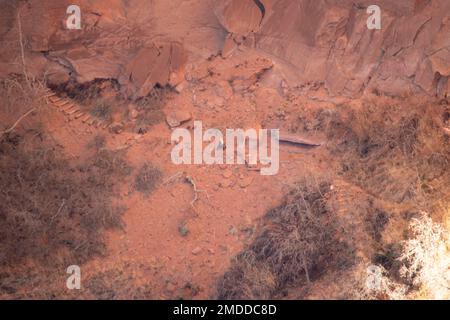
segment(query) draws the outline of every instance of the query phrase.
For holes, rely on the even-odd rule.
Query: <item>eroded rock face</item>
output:
[[[245,36],[253,32],[258,31],[265,13],[264,5],[260,1],[248,0],[219,0],[215,2],[214,11],[222,26],[230,33]]]
[[[354,96],[366,90],[374,90],[394,95],[409,94],[419,91],[424,91],[431,95],[445,93],[437,92],[439,79],[449,77],[448,68],[450,61],[448,54],[450,35],[448,31],[448,20],[450,16],[450,2],[438,0],[428,1],[377,1],[382,11],[382,30],[368,30],[366,23],[368,16],[366,9],[372,1],[360,1],[359,6],[354,6],[353,1],[311,0],[292,1],[288,0],[267,0],[262,1],[269,6],[261,28],[257,35],[256,47],[297,66],[299,82],[317,81],[324,83],[331,94]]]
[[[130,97],[143,97],[157,84],[163,86],[169,84],[178,85],[184,78],[184,68],[189,59],[207,58],[220,50],[225,32],[220,30],[220,24],[205,1],[185,2],[181,1],[113,0],[80,0],[76,2],[81,8],[81,30],[66,30],[65,25],[68,15],[65,10],[73,1],[63,0],[31,0],[21,4],[15,1],[0,0],[0,5],[7,8],[2,14],[2,23],[0,27],[0,35],[3,45],[0,49],[0,76],[4,77],[11,73],[22,73],[19,40],[19,16],[26,51],[25,55],[27,67],[32,74],[38,77],[46,76],[50,84],[58,84],[72,80],[83,83],[99,79],[116,79],[122,86],[124,93]],[[35,67],[38,61],[40,68]]]
[[[78,0],[82,13],[82,30],[68,30],[64,28],[67,6],[72,3],[67,0],[30,0],[25,3],[6,0],[0,0],[2,8],[0,31],[2,46],[0,50],[0,76],[21,72],[18,19],[21,18],[26,60],[29,71],[37,76],[46,75],[50,82],[58,83],[73,79],[79,82],[108,78],[117,79],[128,96],[133,97],[145,96],[155,84],[175,86],[183,81],[185,68],[187,64],[221,53],[224,59],[238,52],[237,48],[252,48],[265,53],[277,64],[291,71],[285,76],[291,86],[313,82],[322,83],[331,95],[356,96],[368,91],[397,95],[420,93],[442,96],[449,95],[450,57],[450,2],[446,0],[388,0],[376,1],[382,11],[382,30],[369,30],[366,23],[369,15],[366,11],[373,1],[361,0],[356,6],[352,0],[170,0]]]

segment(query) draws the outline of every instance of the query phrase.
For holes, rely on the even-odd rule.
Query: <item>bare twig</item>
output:
[[[51,224],[55,218],[60,214],[65,204],[65,200],[64,198],[56,214],[51,217],[50,222]]]
[[[303,267],[304,269],[307,282],[309,284],[311,283],[309,274],[306,261],[304,255],[303,258]]]
[[[207,198],[209,199],[209,196],[206,190],[202,190],[197,188],[196,184],[193,178],[189,176],[186,176],[186,181],[192,185],[194,190],[194,198],[190,203],[193,208],[195,203],[198,199],[198,193],[202,192],[206,193]]]
[[[177,173],[173,175],[164,181],[163,184],[164,185],[171,183],[173,181],[174,181],[182,175],[183,175],[183,172],[177,172]]]
[[[21,57],[23,73],[25,77],[27,83],[30,89],[32,89],[31,85],[27,71],[25,57],[25,53],[23,39],[22,26],[21,21],[21,17],[20,15],[21,11],[19,8],[17,15],[18,25],[19,37],[19,41],[21,52]]]
[[[10,128],[2,132],[1,133],[0,137],[13,131],[20,122],[26,117],[34,111],[37,109],[34,107],[20,117]]]

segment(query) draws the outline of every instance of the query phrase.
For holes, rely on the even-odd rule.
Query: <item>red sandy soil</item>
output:
[[[323,148],[308,149],[290,145],[280,144],[280,169],[277,175],[267,177],[244,165],[173,165],[170,158],[172,146],[170,142],[171,130],[165,122],[155,125],[143,136],[126,131],[116,134],[91,127],[77,120],[68,122],[68,118],[50,105],[42,118],[45,128],[76,162],[81,161],[89,156],[91,151],[85,146],[98,134],[106,136],[107,147],[113,150],[127,148],[127,162],[134,168],[139,168],[146,162],[152,163],[160,168],[164,175],[162,184],[148,198],[133,190],[132,182],[117,181],[122,191],[122,198],[118,201],[128,208],[123,218],[126,226],[124,230],[109,232],[107,239],[108,257],[97,258],[82,267],[85,277],[103,271],[125,268],[130,265],[138,280],[150,285],[154,298],[206,298],[214,296],[216,280],[229,268],[231,258],[237,254],[251,236],[258,219],[270,208],[276,206],[292,184],[308,172],[327,170],[332,165]],[[214,105],[215,94],[211,92],[214,85],[244,72],[239,66],[191,87],[180,94],[173,93],[163,107],[166,114],[175,108],[192,113],[192,120],[182,126],[190,128],[193,120],[201,120],[205,128],[261,128],[263,119],[272,119],[273,124],[263,124],[267,128],[280,128],[281,123],[277,115],[281,105],[291,105],[284,112],[294,112],[299,108],[332,104],[311,101],[294,94],[287,97],[273,89],[258,84],[252,91],[235,94],[226,100],[224,108]],[[219,57],[210,63],[223,71],[231,62]],[[194,195],[193,186],[185,180],[186,175],[191,177],[199,190],[197,201],[191,206]],[[242,63],[254,61],[259,57],[248,53],[246,58],[240,58]],[[188,235],[183,237],[178,229],[183,226],[188,227]],[[202,98],[196,107],[193,102],[198,91]],[[184,288],[191,283],[192,289]],[[316,141],[322,138],[312,136]]]

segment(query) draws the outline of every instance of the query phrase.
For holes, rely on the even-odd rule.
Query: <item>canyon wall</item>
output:
[[[45,76],[50,83],[57,84],[69,81],[86,82],[96,79],[116,79],[122,86],[124,93],[131,97],[145,96],[155,84],[175,86],[183,81],[190,65],[220,54],[225,59],[232,54],[239,54],[239,50],[254,50],[271,58],[291,86],[319,83],[332,95],[357,96],[368,91],[392,96],[418,94],[443,97],[450,94],[450,1],[446,0],[361,0],[357,2],[348,0],[83,0],[75,1],[82,10],[82,30],[66,30],[65,23],[67,18],[66,9],[74,1],[62,0],[36,0],[20,1],[0,0],[2,11],[0,22],[0,77],[23,72],[20,42],[24,45],[24,59],[27,72],[36,77]],[[367,6],[377,4],[381,9],[381,30],[369,30],[367,26]]]

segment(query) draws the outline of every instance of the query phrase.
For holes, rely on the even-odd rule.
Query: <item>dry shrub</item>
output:
[[[428,214],[423,212],[417,217],[412,219],[410,225],[410,229],[413,234],[411,238],[403,242],[402,254],[398,259],[404,264],[400,270],[401,275],[422,290],[421,294],[428,298],[435,299],[450,299],[450,233],[441,225],[432,221]]]
[[[135,188],[146,196],[150,195],[154,190],[156,188],[162,177],[161,171],[156,167],[149,163],[145,163],[138,172],[135,181]]]
[[[4,130],[11,128],[15,121],[17,120],[28,111],[32,109],[36,111],[40,110],[46,103],[45,98],[45,83],[35,80],[26,82],[23,76],[14,76],[7,79],[0,80],[0,115],[2,118],[0,125],[0,138]],[[21,123],[18,124],[17,128],[20,128]],[[25,117],[24,122],[27,120]]]
[[[112,269],[106,271],[97,273],[87,279],[85,283],[85,287],[88,292],[83,292],[82,295],[88,298],[93,298],[97,300],[137,300],[152,299],[152,296],[150,288],[148,284],[139,284],[133,273],[128,269],[126,273],[119,269]]]
[[[380,271],[374,280],[377,286],[361,286],[359,293],[359,298],[370,299],[415,299],[419,298],[434,299],[449,299],[450,295],[450,254],[449,250],[450,238],[449,232],[441,225],[432,221],[428,214],[422,212],[411,220],[410,227],[412,234],[411,238],[398,244],[398,254],[396,254],[395,263],[399,265],[399,277],[393,277],[392,272],[377,264],[372,266]]]
[[[97,151],[104,148],[106,144],[106,138],[105,136],[101,134],[97,134],[88,142],[87,147],[89,149],[93,149]]]
[[[101,119],[107,122],[128,120],[133,123],[128,126],[136,133],[144,134],[154,125],[164,120],[164,114],[162,110],[169,94],[169,89],[163,87],[157,86],[151,90],[147,96],[139,98],[134,101],[125,96],[124,91],[116,80],[112,79],[97,79],[90,82],[80,84],[72,80],[66,83],[58,85],[51,85],[50,87],[61,96],[70,98],[79,103],[84,111],[89,113],[93,116]],[[131,116],[130,111],[130,105],[139,114]]]
[[[353,250],[351,245],[347,242],[342,241],[341,228],[338,219],[329,206],[327,199],[331,184],[326,179],[304,179],[288,194],[281,205],[269,211],[263,219],[259,230],[254,240],[243,252],[236,257],[231,268],[220,281],[218,287],[218,299],[263,299],[272,298],[278,293],[291,286],[314,281],[325,272],[335,268],[339,269],[348,267],[353,264]]]
[[[382,199],[398,203],[415,203],[422,206],[427,205],[437,199],[441,199],[445,192],[443,188],[443,181],[450,181],[450,173],[448,169],[450,161],[449,137],[443,129],[443,122],[444,106],[432,103],[421,104],[404,102],[393,105],[371,102],[358,109],[342,106],[339,113],[333,113],[333,117],[329,122],[327,135],[331,142],[329,148],[332,154],[340,158],[342,164],[341,171],[342,175],[369,193]]]
[[[119,177],[123,177],[131,175],[133,169],[128,164],[125,159],[125,150],[114,151],[106,149],[100,148],[97,152],[96,156],[92,160],[95,168],[97,168],[101,172],[101,176],[105,179],[105,184],[109,184],[111,187],[114,182],[108,175],[114,175]]]
[[[250,299],[254,300],[261,299],[265,300],[270,299],[276,286],[276,277],[270,269],[268,264],[263,261],[258,261],[255,252],[250,250],[246,250],[234,259],[231,269],[225,273],[219,284],[218,291],[218,299]]]
[[[369,274],[368,272],[363,276],[363,280],[358,284],[355,284],[353,296],[354,299],[373,300],[404,300],[407,298],[408,286],[397,282],[391,279],[389,272],[383,267],[379,265],[371,265],[366,268],[367,271],[372,270],[377,272]]]
[[[367,212],[370,213],[366,215],[366,223],[368,234],[372,237],[374,241],[379,242],[382,240],[382,233],[384,230],[386,226],[389,221],[389,215],[385,212],[379,208],[375,208],[373,212]]]
[[[103,120],[104,121],[111,121],[112,113],[112,109],[111,105],[104,101],[100,100],[101,101],[97,101],[94,105],[89,111],[91,115],[98,118]]]
[[[124,209],[112,202],[116,195],[113,179],[124,176],[123,165],[116,154],[106,152],[98,154],[86,163],[76,167],[70,165],[64,158],[63,152],[44,138],[44,141],[28,141],[30,147],[26,147],[26,141],[33,138],[26,138],[16,135],[7,135],[0,142],[0,212],[0,265],[13,265],[29,259],[49,267],[56,267],[60,264],[80,264],[95,255],[104,253],[103,230],[122,227],[121,215]]]
[[[65,96],[84,105],[94,104],[104,95],[112,96],[116,98],[120,98],[120,87],[119,83],[115,80],[103,79],[97,79],[92,81],[80,84],[73,80],[68,82],[57,85],[50,85],[51,88],[61,96]]]
[[[136,118],[135,132],[140,133],[146,133],[150,127],[164,120],[164,114],[162,110],[165,103],[168,97],[168,90],[164,88],[156,87],[145,97],[141,98],[136,101],[136,109],[139,113],[137,119]]]

